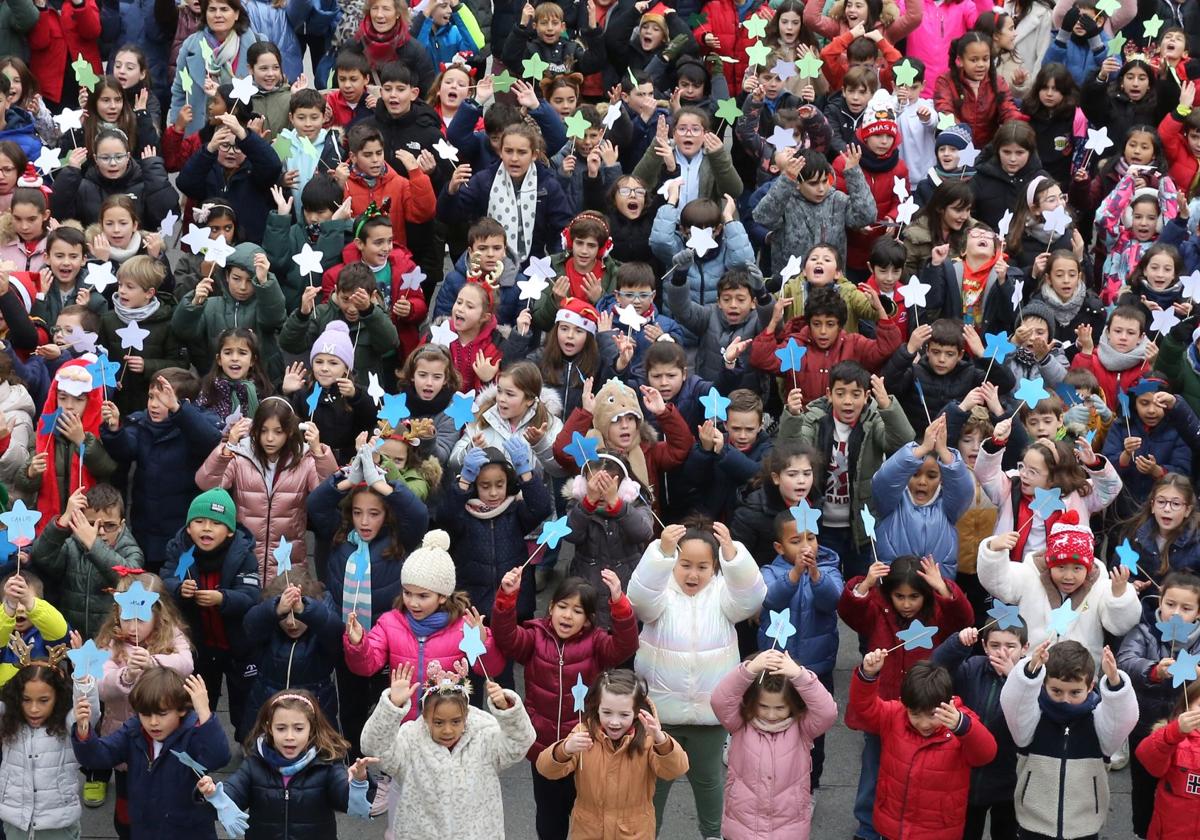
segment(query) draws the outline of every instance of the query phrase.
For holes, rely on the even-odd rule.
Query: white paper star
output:
[[[551,259],[548,257],[531,257],[528,265],[523,273],[527,277],[538,277],[544,280],[553,280],[555,277],[555,273],[551,266]]]
[[[691,232],[686,244],[688,248],[694,251],[697,257],[702,258],[710,251],[718,248],[718,244],[713,237],[713,229],[708,227],[692,227]]]
[[[1015,280],[1014,287],[1011,300],[1014,311],[1020,308],[1023,297],[1023,292],[1024,280]]]
[[[968,144],[968,146],[959,153],[959,167],[965,167],[974,166],[980,154],[980,150],[976,148],[973,144]]]
[[[998,234],[1002,240],[1007,240],[1010,228],[1014,215],[1011,210],[1006,210],[999,223],[998,228]]]
[[[1200,302],[1200,269],[1182,278],[1183,290],[1183,295],[1195,302]]]
[[[893,192],[899,201],[903,202],[910,194],[905,181],[903,178],[895,178],[893,181]]]
[[[258,91],[252,77],[248,75],[244,77],[234,77],[232,80],[232,89],[231,94],[232,98],[241,102],[249,106],[252,98]]]
[[[617,102],[610,105],[603,119],[603,124],[606,131],[611,131],[616,122],[619,120],[622,110],[622,102]]]
[[[187,233],[181,237],[181,244],[186,245],[193,253],[198,255],[202,254],[207,247],[210,240],[210,230],[206,227],[199,227],[194,224],[189,223]]]
[[[918,210],[918,206],[911,196],[904,199],[897,209],[896,221],[902,225],[911,224],[913,217]]]
[[[33,165],[44,175],[48,175],[62,165],[59,150],[44,145]]]
[[[804,259],[799,255],[793,253],[789,258],[781,272],[781,279],[785,282],[802,274],[804,263]]]
[[[309,243],[305,242],[302,247],[301,253],[295,254],[290,258],[298,266],[300,275],[323,274],[322,261],[322,253],[312,248]]]
[[[928,284],[922,283],[916,275],[913,275],[907,285],[898,287],[897,290],[903,298],[906,307],[921,306],[925,306],[926,302],[927,294],[932,287]]]
[[[1108,127],[1105,126],[1099,129],[1088,128],[1088,139],[1085,145],[1085,150],[1093,151],[1098,156],[1102,155],[1104,151],[1113,145],[1113,141],[1108,137]]]
[[[159,231],[159,234],[164,240],[174,235],[177,226],[180,219],[179,215],[172,209],[163,218]]]
[[[380,383],[378,374],[373,372],[368,373],[369,383],[367,391],[370,398],[374,401],[378,406],[386,392]]]
[[[400,290],[421,290],[421,284],[428,277],[419,266],[415,266],[412,270],[403,274],[401,278]]]
[[[109,262],[105,261],[96,263],[89,263],[86,268],[85,282],[96,290],[99,294],[103,294],[108,287],[117,283],[117,279]]]
[[[668,198],[670,189],[675,185],[678,184],[681,190],[685,182],[683,176],[678,176],[678,177],[664,181],[663,183],[657,191],[658,195],[665,199]]]
[[[53,120],[62,132],[67,132],[74,129],[82,129],[82,118],[85,111],[66,108],[59,114],[54,116]]]
[[[1070,216],[1067,212],[1064,207],[1060,206],[1044,213],[1044,227],[1053,235],[1060,235],[1064,233],[1071,222]]]
[[[771,71],[783,81],[785,81],[797,75],[795,62],[779,60],[777,60]]]
[[[459,336],[453,330],[450,325],[449,318],[441,323],[431,327],[430,336],[430,343],[442,346],[448,349]]]
[[[1173,307],[1169,307],[1165,309],[1156,310],[1152,311],[1152,317],[1151,330],[1160,333],[1167,333],[1181,321],[1175,313]]]
[[[121,347],[124,349],[133,349],[140,352],[144,351],[144,340],[150,335],[150,331],[141,327],[136,321],[131,321],[128,325],[114,332],[121,340]]]
[[[639,314],[633,306],[631,304],[616,309],[619,322],[632,330],[640,331],[641,327],[649,320]]]
[[[208,240],[208,244],[204,249],[204,256],[208,260],[223,268],[226,267],[226,261],[228,257],[233,255],[235,251],[234,247],[228,244],[222,234]]]
[[[539,300],[542,295],[550,285],[548,281],[539,276],[535,276],[516,282],[519,292],[519,301],[534,301]]]
[[[792,148],[798,145],[793,129],[776,125],[773,130],[772,134],[768,140],[777,151],[786,148]]]
[[[441,138],[434,144],[434,150],[441,159],[450,162],[457,163],[459,154],[458,149],[443,138]]]

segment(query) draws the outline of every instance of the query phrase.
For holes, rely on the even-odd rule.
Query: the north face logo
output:
[[[217,513],[224,513],[225,509],[224,505],[218,503],[214,503],[210,505],[210,510]]]

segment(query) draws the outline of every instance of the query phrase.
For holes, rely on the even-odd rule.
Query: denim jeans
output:
[[[854,816],[859,821],[855,836],[867,840],[881,840],[880,835],[873,829],[873,808],[875,801],[876,783],[880,765],[881,743],[877,735],[864,732],[864,741],[861,759],[860,777],[854,805]]]

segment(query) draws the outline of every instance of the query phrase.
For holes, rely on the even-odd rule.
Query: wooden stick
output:
[[[541,550],[545,544],[538,544],[526,561],[522,564],[521,569],[522,570],[528,565]]]
[[[289,627],[294,629],[296,625],[295,622],[295,615],[294,611],[289,611]],[[290,588],[290,579],[287,571],[285,570],[284,574],[285,580],[285,585]]]
[[[937,628],[930,627],[928,628],[918,636],[893,647],[887,650],[886,653],[890,654],[892,652],[905,646],[905,645],[924,637],[928,635],[932,636],[934,632]]]

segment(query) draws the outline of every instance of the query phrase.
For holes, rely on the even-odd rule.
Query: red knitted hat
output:
[[[1082,564],[1090,572],[1094,563],[1094,538],[1089,526],[1080,524],[1078,511],[1070,510],[1061,516],[1051,529],[1046,548],[1046,563],[1048,568],[1070,564]]]

